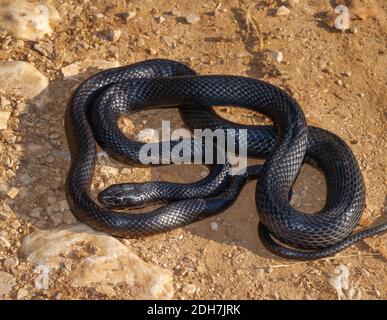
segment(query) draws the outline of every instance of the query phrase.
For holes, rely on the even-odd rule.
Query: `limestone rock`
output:
[[[114,61],[113,62],[109,61],[101,60],[84,60],[86,61],[76,62],[68,65],[62,68],[61,70],[65,78],[66,77],[72,77],[84,72],[88,70],[89,69],[97,69],[101,70],[119,67],[120,66],[118,62]]]
[[[7,94],[12,92],[16,94],[24,97],[27,99],[32,99],[43,91],[49,84],[49,80],[42,74],[33,66],[27,62],[19,61],[2,61],[0,64],[0,86]]]
[[[59,268],[64,265],[69,270],[69,276],[72,281],[72,285],[78,287],[91,287],[100,292],[104,292],[110,296],[114,294],[114,286],[123,284],[127,286],[129,294],[136,299],[171,299],[173,294],[172,272],[144,262],[127,247],[115,238],[103,233],[97,232],[82,224],[72,225],[73,226],[59,227],[48,230],[43,230],[32,233],[23,239],[21,250],[21,254],[26,260],[31,261],[38,266],[49,268],[50,270]]]
[[[26,40],[35,41],[41,39],[47,34],[51,35],[52,31],[50,24],[54,24],[60,21],[60,17],[58,11],[51,5],[47,3],[39,2],[32,3],[24,0],[0,0],[0,28],[7,31],[16,38]]]

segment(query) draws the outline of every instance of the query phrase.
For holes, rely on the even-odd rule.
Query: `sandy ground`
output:
[[[51,0],[52,4],[59,10],[63,21],[54,30],[54,35],[40,42],[52,44],[52,53],[45,56],[33,49],[33,43],[26,41],[21,46],[16,44],[0,51],[2,58],[30,61],[51,80],[48,101],[40,107],[32,105],[26,114],[13,113],[8,130],[2,132],[0,141],[2,177],[0,183],[2,193],[0,199],[4,214],[15,213],[9,220],[0,221],[1,233],[13,246],[0,250],[0,269],[6,269],[4,259],[17,256],[22,238],[36,229],[48,228],[73,219],[68,210],[57,212],[58,203],[65,207],[64,183],[69,164],[69,154],[63,124],[64,109],[73,90],[90,72],[81,74],[77,79],[65,79],[61,69],[74,62],[98,59],[118,62],[122,65],[156,57],[172,59],[186,63],[201,74],[225,74],[242,75],[262,79],[280,87],[297,99],[304,111],[309,124],[327,129],[339,135],[350,145],[360,164],[367,186],[367,206],[359,227],[385,222],[387,209],[385,181],[386,139],[385,135],[386,4],[384,0],[376,0],[371,3],[380,9],[376,18],[354,21],[350,31],[342,32],[329,28],[319,20],[321,11],[333,8],[328,0],[299,1],[286,16],[279,17],[274,14],[278,5],[276,1],[221,1],[193,1],[144,0],[140,1],[67,1]],[[217,216],[165,234],[139,239],[123,240],[143,259],[173,271],[176,299],[337,299],[337,293],[329,282],[339,264],[349,268],[349,288],[345,293],[346,298],[387,299],[387,284],[385,252],[386,236],[357,243],[331,259],[309,262],[291,262],[271,255],[260,243],[257,232],[258,217],[254,203],[255,181],[245,187],[235,204],[225,212]],[[185,182],[197,180],[206,170],[200,166],[174,166],[126,169],[118,163],[112,163],[118,170],[106,170],[101,165],[97,170],[94,186],[96,191],[118,181],[141,181],[155,179]],[[47,290],[35,290],[30,265],[20,259],[13,272],[18,282],[10,297],[15,299],[19,288],[28,289],[27,299],[107,298],[91,289],[74,289],[62,273],[58,273],[54,287]],[[301,210],[312,213],[322,207],[325,195],[324,179],[316,169],[304,166],[295,186],[293,204]],[[145,128],[160,129],[161,123],[158,109],[134,115],[124,123],[125,131],[132,135]],[[236,109],[219,109],[220,114],[233,121],[249,124],[262,124],[262,117]],[[184,126],[176,109],[164,110],[161,118],[171,121],[175,128]],[[97,33],[107,29],[120,29],[120,39],[113,43],[99,38]],[[275,62],[270,57],[269,50],[283,52],[283,62]],[[191,12],[201,19],[193,24],[186,24],[184,17]],[[128,11],[135,12],[136,16],[126,21],[115,14]],[[19,194],[13,199],[6,194],[11,186],[19,188]],[[8,97],[14,106],[19,104],[16,97]],[[212,231],[211,222],[218,223],[218,231]],[[116,298],[125,298],[125,291],[119,292]]]

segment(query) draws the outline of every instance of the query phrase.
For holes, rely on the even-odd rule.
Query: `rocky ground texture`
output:
[[[256,228],[258,220],[254,202],[255,181],[247,185],[234,205],[223,214],[164,234],[138,239],[116,239],[79,224],[70,212],[65,198],[64,183],[70,160],[63,123],[65,108],[74,89],[88,76],[102,69],[153,58],[167,58],[184,62],[201,74],[236,74],[262,79],[280,87],[297,99],[302,106],[309,124],[327,129],[339,135],[350,145],[359,161],[367,186],[367,206],[358,229],[386,221],[387,206],[385,185],[386,137],[386,74],[386,2],[382,0],[340,1],[316,0],[223,0],[210,1],[124,0],[52,0],[36,3],[23,0],[0,1],[0,299],[139,299],[143,298],[216,299],[387,299],[386,235],[359,242],[334,257],[313,262],[286,261],[272,255],[260,244]],[[127,167],[101,155],[92,186],[95,193],[113,183],[128,181],[166,180],[183,182],[194,181],[207,173],[203,166]],[[323,206],[325,191],[324,179],[316,169],[305,166],[296,182],[292,203],[298,210],[313,213]],[[135,138],[142,129],[160,130],[161,119],[170,120],[175,128],[184,126],[177,111],[172,110],[142,112],[119,121],[126,134]],[[223,117],[243,124],[260,124],[267,120],[262,116],[236,108],[216,108]],[[345,3],[350,9],[350,17],[346,24],[335,25],[334,6]]]

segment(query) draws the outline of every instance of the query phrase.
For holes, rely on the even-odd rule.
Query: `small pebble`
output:
[[[156,21],[161,24],[166,20],[163,16],[158,16],[160,17],[156,17]]]
[[[211,225],[210,223],[212,231],[218,231],[219,227],[218,228],[218,223],[216,222],[211,222]]]
[[[97,292],[105,295],[109,297],[112,297],[116,294],[114,290],[111,286],[105,285],[98,285],[95,289]]]
[[[108,29],[101,33],[100,37],[103,39],[107,40],[111,42],[116,42],[120,39],[122,31],[118,29]]]
[[[343,81],[341,80],[337,80],[336,84],[337,83],[340,87],[341,86],[343,85]]]
[[[13,199],[16,198],[17,194],[19,193],[19,189],[18,189],[14,187],[12,187],[7,193],[8,196]]]
[[[15,268],[19,265],[19,259],[16,257],[11,257],[13,258],[9,258],[4,261],[4,267],[9,270],[13,270]]]
[[[134,18],[136,16],[136,12],[134,11],[129,11],[127,12],[121,12],[116,14],[116,16],[122,20],[123,21],[127,21]]]
[[[10,242],[6,239],[4,237],[0,236],[0,247],[7,248],[11,247],[11,246]]]
[[[18,290],[17,295],[17,299],[19,300],[24,298],[28,296],[28,291],[26,289],[22,288]]]
[[[185,284],[182,288],[182,292],[186,293],[187,294],[191,294],[195,293],[197,289],[196,289],[195,285],[191,284]]]
[[[156,55],[157,53],[157,52],[154,48],[150,48],[149,51],[150,54],[152,55]]]
[[[188,24],[192,24],[197,23],[200,19],[197,15],[193,14],[188,14],[186,17],[186,21]]]
[[[302,202],[301,197],[299,194],[295,193],[293,193],[290,203],[293,207],[297,209],[301,207],[302,206]]]
[[[276,15],[279,16],[284,16],[290,14],[290,10],[285,6],[282,6],[278,8],[276,12]]]
[[[49,136],[51,139],[57,139],[61,136],[60,135],[59,133],[54,133]]]
[[[280,51],[272,51],[271,50],[270,55],[272,59],[273,60],[277,62],[282,62],[283,60],[283,53]]]
[[[173,38],[170,36],[163,36],[162,39],[167,46],[169,47],[173,47]]]
[[[172,13],[173,16],[180,16],[180,12],[177,8],[173,8],[171,13]]]
[[[135,17],[136,15],[136,11],[129,11],[128,14],[128,19],[131,19]]]
[[[17,110],[20,114],[24,114],[28,113],[29,107],[29,105],[25,103],[19,103],[17,106]]]
[[[16,220],[12,222],[11,225],[13,229],[14,230],[18,229],[21,225],[21,223],[17,220]]]

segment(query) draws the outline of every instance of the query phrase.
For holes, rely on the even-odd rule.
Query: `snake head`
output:
[[[140,208],[144,207],[145,203],[144,198],[144,192],[139,188],[138,184],[134,183],[127,183],[123,184],[115,184],[110,186],[98,194],[98,200],[106,206],[112,208],[118,209],[131,208],[131,209]]]

